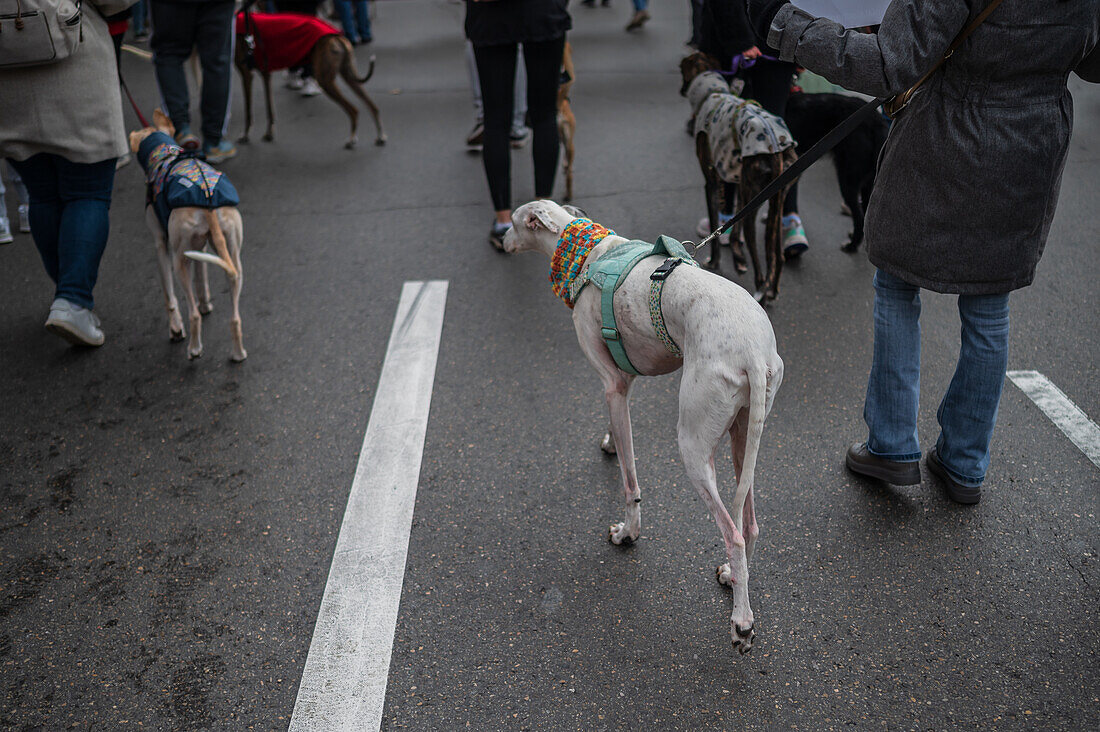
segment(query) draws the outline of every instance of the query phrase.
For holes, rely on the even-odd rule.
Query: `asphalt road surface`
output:
[[[863,436],[862,396],[870,360],[871,264],[837,249],[849,229],[829,162],[807,172],[800,197],[812,249],[783,275],[781,298],[769,309],[787,371],[764,437],[757,473],[759,540],[750,587],[759,638],[752,655],[740,658],[729,646],[729,597],[712,576],[723,555],[717,530],[682,470],[675,441],[677,377],[645,379],[635,391],[632,416],[644,501],[642,539],[627,549],[606,542],[607,525],[622,519],[618,467],[596,447],[607,422],[599,382],[576,346],[568,313],[547,287],[545,259],[497,254],[485,241],[491,215],[480,159],[463,148],[473,115],[463,65],[462,6],[437,0],[378,3],[375,45],[357,50],[361,68],[376,53],[379,67],[367,88],[381,108],[390,144],[374,148],[367,119],[358,151],[345,151],[346,117],[325,97],[306,99],[277,85],[277,141],[254,142],[224,168],[241,192],[245,226],[243,318],[248,361],[231,364],[225,278],[214,275],[215,311],[205,319],[205,357],[188,363],[184,345],[170,342],[136,165],[119,171],[110,238],[95,295],[108,343],[95,351],[76,351],[42,329],[53,291],[27,235],[0,249],[0,721],[5,730],[275,730],[289,727],[404,282],[445,279],[448,289],[382,714],[382,729],[565,730],[1099,728],[1100,471],[1019,388],[1006,384],[983,501],[972,509],[951,504],[929,477],[922,485],[893,489],[852,477],[842,467],[845,445]],[[688,3],[653,3],[653,20],[641,33],[624,34],[628,3],[608,9],[575,7],[576,200],[597,220],[633,237],[691,236],[704,204],[676,67],[688,32]],[[1039,370],[1095,421],[1100,415],[1099,277],[1100,89],[1073,80],[1076,122],[1058,213],[1035,285],[1014,295],[1010,369]],[[959,340],[954,298],[927,294],[924,298],[922,444],[936,439],[935,407],[952,373]],[[123,71],[144,106],[157,98],[149,63],[127,54]],[[529,148],[513,153],[516,205],[533,195]],[[243,117],[238,85],[230,130],[238,135]],[[718,476],[728,487],[733,466],[721,456]]]

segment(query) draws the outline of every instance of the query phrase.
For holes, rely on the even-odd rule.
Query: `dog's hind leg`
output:
[[[196,282],[198,302],[198,308],[201,315],[206,315],[213,311],[213,305],[211,301],[207,266],[207,262],[195,262],[194,274]]]
[[[737,274],[745,274],[748,268],[744,248],[742,229],[745,225],[745,221],[743,220],[732,227],[727,233]],[[735,211],[733,209],[738,197],[737,190],[737,184],[731,183],[723,183],[723,214],[733,215]]]
[[[754,296],[757,301],[761,301],[763,296],[764,272],[759,259],[756,240],[757,234],[757,228],[756,221],[757,211],[753,210],[746,213],[742,220],[742,231],[747,251],[753,267],[755,292]],[[751,197],[749,188],[743,182],[739,189],[742,208]]]
[[[782,208],[787,188],[783,189],[769,201],[765,229],[765,252],[768,269],[763,301],[774,300],[778,294],[778,285],[782,270],[784,259],[782,248]]]
[[[243,345],[243,333],[239,305],[240,296],[243,285],[243,269],[241,259],[241,252],[243,241],[243,225],[238,209],[231,207],[226,207],[218,210],[218,214],[227,243],[227,247],[237,272],[237,277],[230,277],[231,293],[231,315],[230,322],[232,343],[231,360],[241,362],[247,358],[247,353]]]
[[[158,260],[158,270],[169,318],[170,341],[179,341],[184,338],[183,325],[178,302],[174,289],[171,257],[168,242],[154,211],[151,206],[146,209],[147,223],[154,236]]]
[[[349,139],[344,146],[348,149],[354,149],[358,142],[357,128],[358,120],[358,110],[341,92],[336,83],[334,71],[331,75],[316,74],[316,80],[326,94],[342,108],[349,117],[351,132]],[[315,64],[315,69],[319,69]]]
[[[380,146],[385,144],[387,137],[383,129],[378,108],[365,91],[355,73],[355,69],[350,60],[351,56],[349,51],[346,62],[341,66],[340,73],[342,77],[349,86],[354,94],[364,103],[371,115],[376,128],[376,137],[375,144]]]
[[[734,609],[731,619],[733,645],[742,654],[751,649],[753,617],[747,591],[748,573],[746,540],[738,527],[742,505],[735,500],[734,513],[739,518],[736,522],[724,505],[718,490],[714,459],[716,449],[747,400],[749,377],[744,371],[738,375],[717,373],[711,368],[686,365],[681,381],[678,429],[678,441],[685,468],[689,478],[715,520],[725,547],[727,563],[718,567],[717,580],[733,589]],[[745,486],[752,486],[750,477]],[[738,481],[738,496],[742,486]]]

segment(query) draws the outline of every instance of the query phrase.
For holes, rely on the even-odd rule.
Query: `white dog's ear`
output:
[[[560,230],[555,224],[547,208],[536,203],[528,209],[525,222],[526,227],[531,230],[537,230],[541,228],[555,234],[560,234]]]

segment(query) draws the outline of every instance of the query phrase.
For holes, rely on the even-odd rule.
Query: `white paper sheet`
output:
[[[848,28],[879,24],[891,0],[791,0],[796,6],[817,17],[825,17],[835,21]]]

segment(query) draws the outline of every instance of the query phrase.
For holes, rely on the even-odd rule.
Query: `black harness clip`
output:
[[[676,266],[680,265],[684,261],[680,258],[669,257],[652,273],[650,279],[654,281],[662,281],[666,279]]]

